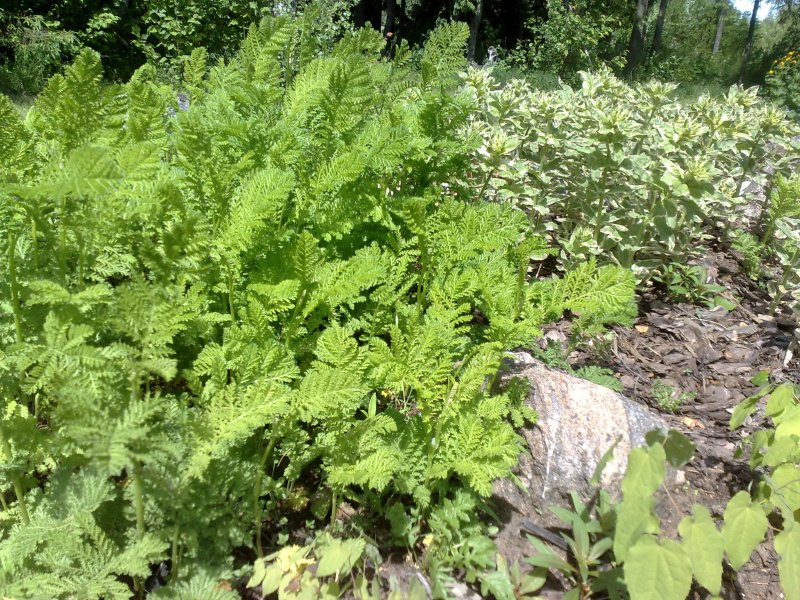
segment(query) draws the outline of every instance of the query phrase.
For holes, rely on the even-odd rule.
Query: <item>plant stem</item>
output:
[[[746,159],[742,167],[742,173],[737,183],[737,185],[734,196],[739,196],[744,182],[749,172],[749,168],[751,165],[753,156],[757,147],[761,144],[761,135],[757,135],[753,143]]]
[[[32,265],[34,270],[38,270],[39,265],[38,260],[38,236],[36,222],[35,218],[31,218],[31,232],[32,246],[31,250],[32,258]]]
[[[174,528],[171,552],[171,562],[170,581],[174,583],[178,579],[179,559],[179,536],[180,530],[177,523]]]
[[[23,338],[21,320],[21,309],[19,297],[19,287],[16,270],[16,254],[15,250],[16,242],[16,237],[12,236],[9,240],[8,255],[8,263],[9,283],[16,338],[16,343],[23,343]]]
[[[136,515],[136,521],[137,539],[143,539],[145,532],[144,499],[142,469],[142,465],[139,460],[133,459],[132,480],[134,491],[134,504]]]
[[[24,492],[21,480],[19,476],[13,476],[12,482],[19,508],[21,519],[24,525],[28,525],[30,520],[24,496]],[[0,444],[7,463],[12,462],[12,451],[8,440],[0,428]],[[7,509],[5,501],[3,501],[4,508]]]
[[[229,312],[233,322],[235,322],[236,318],[236,314],[234,302],[234,283],[232,273],[228,277],[228,294]]]
[[[276,430],[273,428],[268,444],[261,456],[255,482],[254,489],[253,507],[254,521],[256,532],[256,550],[259,558],[263,558],[264,554],[263,549],[261,532],[263,511],[260,500],[264,471],[274,448],[277,442],[278,436]]]
[[[335,489],[332,489],[331,504],[331,510],[330,525],[332,529],[335,525],[336,521],[336,517],[338,510],[338,495]]]

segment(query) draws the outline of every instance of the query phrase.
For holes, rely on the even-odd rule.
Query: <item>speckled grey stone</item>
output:
[[[523,377],[530,382],[527,404],[539,413],[537,424],[524,428],[521,432],[528,445],[531,454],[523,454],[515,471],[518,480],[504,479],[494,483],[494,497],[498,503],[504,524],[496,541],[502,554],[511,562],[521,557],[527,544],[520,534],[521,519],[529,518],[545,527],[559,523],[547,509],[553,505],[568,506],[569,492],[576,491],[587,500],[591,492],[588,483],[604,453],[619,439],[612,458],[603,471],[601,485],[614,498],[619,498],[621,480],[624,475],[630,450],[645,443],[645,434],[653,429],[669,430],[666,422],[647,408],[607,388],[549,368],[525,352],[516,353],[505,377]]]

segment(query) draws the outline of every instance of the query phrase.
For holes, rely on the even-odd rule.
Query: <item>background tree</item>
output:
[[[635,16],[632,26],[628,51],[624,72],[625,76],[630,77],[636,68],[642,61],[644,57],[645,48],[647,15],[650,7],[649,0],[637,0]]]
[[[468,47],[467,56],[468,60],[474,60],[483,10],[483,0],[475,0],[474,14],[470,22],[470,34],[468,42]]]
[[[658,15],[656,23],[653,41],[651,48],[651,55],[656,54],[660,51],[662,38],[669,0],[660,0]]]
[[[727,2],[724,0],[720,0],[718,5],[720,5],[716,32],[714,42],[712,49],[712,55],[716,55],[718,53],[724,28],[725,17],[727,6]]]
[[[753,40],[757,21],[757,16],[760,4],[760,0],[753,0],[753,8],[750,19],[749,27],[739,74],[739,82],[742,82],[752,49]]]

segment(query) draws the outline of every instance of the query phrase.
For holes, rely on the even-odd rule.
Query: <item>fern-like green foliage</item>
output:
[[[435,31],[422,55],[421,73],[405,62],[383,62],[381,35],[365,30],[351,33],[324,55],[315,41],[313,11],[297,19],[267,19],[252,28],[236,58],[212,66],[201,48],[185,60],[184,79],[175,90],[159,82],[147,65],[123,86],[104,85],[99,57],[85,50],[64,75],[52,78],[24,122],[0,98],[0,348],[0,442],[3,504],[0,595],[17,598],[127,598],[156,561],[170,559],[172,584],[155,594],[164,598],[230,598],[214,584],[233,570],[232,548],[251,545],[263,553],[262,526],[288,498],[298,480],[316,481],[336,499],[369,496],[379,505],[399,497],[412,499],[422,515],[456,484],[482,497],[490,494],[492,481],[509,473],[523,447],[515,429],[534,415],[524,407],[522,394],[493,387],[506,350],[533,342],[544,322],[570,312],[587,331],[629,315],[633,280],[620,269],[588,263],[561,280],[528,282],[529,259],[548,251],[545,239],[531,234],[530,215],[509,205],[456,196],[446,185],[465,169],[476,139],[466,132],[472,100],[456,91],[468,28],[456,22]]]

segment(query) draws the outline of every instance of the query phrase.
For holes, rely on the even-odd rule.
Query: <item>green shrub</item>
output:
[[[467,84],[480,109],[470,129],[483,140],[462,183],[465,195],[477,194],[484,200],[521,206],[532,215],[532,227],[539,233],[552,232],[560,248],[559,261],[566,269],[592,258],[633,269],[641,281],[652,279],[668,263],[686,264],[698,255],[702,242],[713,239],[736,223],[747,200],[741,193],[746,180],[764,178],[758,173],[767,163],[783,174],[791,170],[792,151],[782,155],[778,145],[791,149],[790,137],[799,131],[779,109],[758,100],[755,89],[731,88],[724,97],[702,96],[687,104],[674,99],[675,85],[653,82],[630,87],[605,70],[583,74],[581,88],[537,91],[520,80],[499,87],[488,70],[474,69],[467,74]]]
[[[59,70],[64,62],[72,59],[82,46],[81,39],[73,32],[60,29],[58,21],[50,21],[39,15],[27,16],[13,16],[0,9],[0,52],[5,46],[5,53],[11,57],[8,61],[0,64],[0,91],[16,94],[34,95],[40,92],[50,76]]]
[[[463,24],[445,25],[431,35],[417,71],[379,58],[383,37],[367,29],[348,35],[327,55],[302,33],[307,21],[281,17],[253,26],[234,61],[209,67],[207,52],[196,49],[186,61],[180,92],[153,81],[154,68],[142,68],[126,85],[104,86],[99,56],[85,49],[66,72],[51,79],[23,122],[7,98],[0,97],[0,237],[5,258],[0,269],[0,403],[4,503],[0,590],[7,597],[31,597],[44,590],[49,598],[129,598],[128,580],[140,589],[152,563],[170,557],[176,592],[232,575],[232,548],[250,546],[263,557],[262,525],[288,503],[303,502],[292,489],[309,480],[318,488],[313,515],[334,519],[344,499],[379,514],[398,499],[424,517],[446,502],[454,488],[476,498],[490,494],[493,479],[509,474],[523,445],[514,429],[534,416],[518,395],[492,386],[506,350],[533,342],[542,324],[570,310],[587,329],[630,315],[634,284],[629,272],[588,262],[565,278],[528,282],[528,261],[548,249],[521,209],[455,196],[448,184],[467,167],[480,138],[464,133],[475,104],[457,88],[468,31]]]
[[[767,95],[781,105],[796,113],[800,110],[800,56],[796,50],[791,50],[774,63],[766,76],[764,88]]]

